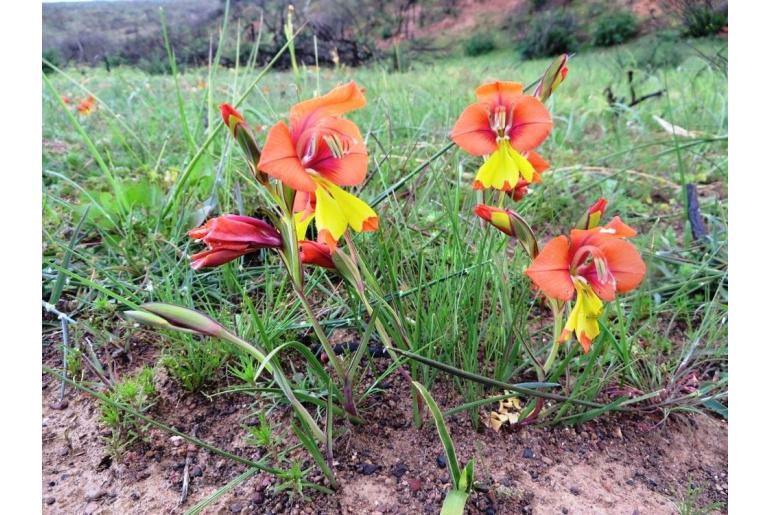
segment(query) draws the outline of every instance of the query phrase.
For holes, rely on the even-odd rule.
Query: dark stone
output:
[[[57,500],[53,497],[48,497],[45,502],[46,502],[47,505],[51,505],[55,503],[56,501]]]
[[[496,515],[496,511],[495,508],[490,506],[485,509],[485,515]]]
[[[49,407],[54,410],[63,410],[67,408],[69,403],[68,404],[68,400],[65,399],[60,402],[58,401],[53,402],[49,404]]]
[[[110,468],[112,464],[112,457],[109,455],[105,455],[100,461],[96,468],[97,472],[101,472]]]
[[[200,466],[195,466],[191,469],[190,473],[190,477],[199,477],[203,475],[203,472]]]
[[[233,502],[229,507],[229,511],[232,513],[239,513],[243,510],[243,506],[242,503],[238,502]]]
[[[561,512],[561,513],[566,515],[566,514],[570,513],[569,512],[568,508],[564,507],[562,507]]]
[[[574,486],[573,486],[569,488],[570,493],[571,493],[576,496],[579,496],[581,493],[580,489]]]
[[[408,470],[405,464],[403,463],[397,463],[392,469],[390,473],[398,479],[400,479]]]
[[[361,465],[360,470],[364,475],[371,475],[378,471],[379,467],[380,466],[373,464],[365,463]]]
[[[446,468],[447,464],[447,460],[446,456],[442,453],[436,458],[436,462],[439,468]]]
[[[534,458],[534,453],[532,449],[528,447],[524,448],[522,456],[524,457],[522,458],[530,459]]]

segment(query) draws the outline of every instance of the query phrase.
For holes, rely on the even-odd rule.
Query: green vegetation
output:
[[[281,381],[290,378],[293,392],[330,441],[346,431],[339,405],[341,399],[324,367],[301,350],[313,339],[305,312],[275,254],[253,254],[216,269],[192,272],[188,256],[200,248],[185,233],[211,216],[228,212],[254,215],[253,206],[262,205],[252,176],[220,122],[217,104],[246,97],[240,108],[252,125],[273,125],[296,102],[351,78],[365,87],[369,105],[350,116],[360,126],[369,150],[369,180],[355,193],[374,205],[381,218],[379,230],[354,239],[418,355],[508,384],[529,380],[534,358],[544,360],[549,350],[547,312],[531,294],[531,283],[519,273],[528,260],[520,249],[503,236],[484,227],[472,214],[479,197],[469,184],[481,161],[446,146],[448,133],[459,113],[473,98],[473,87],[488,79],[533,81],[545,70],[549,60],[520,61],[508,50],[497,50],[472,59],[452,58],[432,64],[415,63],[398,75],[377,64],[366,68],[300,69],[298,82],[293,72],[271,72],[260,78],[255,61],[230,69],[214,66],[161,76],[126,67],[88,70],[85,78],[70,71],[45,75],[43,142],[43,298],[48,298],[63,273],[62,300],[79,319],[87,320],[97,350],[112,344],[105,332],[128,338],[141,332],[115,313],[152,300],[192,307],[220,321],[235,334],[286,364],[286,376],[268,374],[244,349],[224,348],[221,340],[166,334],[159,336],[171,375],[186,389],[210,393],[236,382],[239,391],[252,392],[259,410],[288,405]],[[722,70],[706,58],[724,50],[721,42],[705,40],[689,45],[670,43],[682,57],[675,67],[665,59],[641,70],[629,57],[643,50],[639,44],[582,52],[569,62],[569,76],[548,103],[556,125],[542,149],[553,167],[516,207],[543,238],[566,233],[589,205],[602,195],[610,201],[609,215],[619,214],[640,233],[635,242],[647,262],[647,277],[640,288],[607,306],[601,320],[603,331],[586,355],[574,343],[562,345],[559,364],[571,379],[552,391],[570,399],[550,405],[541,413],[543,423],[578,423],[608,411],[579,403],[610,403],[618,396],[634,395],[637,405],[665,412],[700,410],[726,414],[727,375],[727,79]],[[304,281],[324,328],[346,327],[365,338],[379,338],[360,298],[332,273],[309,268]],[[460,392],[472,422],[480,422],[479,403],[502,390],[411,361],[412,378],[429,388],[441,380]],[[152,370],[147,368],[116,385],[109,398],[144,413],[153,402]],[[528,57],[573,49],[574,19],[556,16],[544,42],[530,39]],[[308,486],[308,466],[272,451],[281,487],[301,495]],[[140,422],[108,403],[102,413],[121,447],[141,432]],[[601,91],[626,89],[628,67],[636,70],[635,86],[640,92],[665,89],[666,94],[634,105],[607,102]],[[687,217],[686,185],[700,185],[700,207],[709,234],[696,242]],[[293,434],[329,479],[316,433],[303,418],[292,424]],[[96,111],[83,117],[60,100],[61,95],[81,99],[91,93],[98,99]],[[286,444],[263,424],[250,432],[251,442],[273,448]],[[392,368],[355,392],[362,406],[386,377],[397,380]],[[363,369],[372,365],[368,357],[350,352],[340,358]],[[72,247],[70,234],[84,217],[80,241]],[[667,131],[659,119],[686,131]],[[404,187],[381,196],[402,179]]]
[[[534,16],[530,21],[529,29],[519,45],[520,52],[525,59],[539,58],[553,56],[565,53],[572,53],[578,49],[579,43],[577,35],[579,30],[579,22],[576,16],[571,11],[561,10],[559,11],[550,11]]]
[[[141,437],[146,427],[141,421],[118,407],[114,403],[127,406],[140,413],[146,412],[155,401],[156,391],[154,383],[154,370],[148,367],[144,367],[132,375],[113,385],[107,396],[113,403],[101,402],[101,408],[102,414],[101,421],[111,431],[108,446],[112,454],[118,455],[127,447],[137,439]]]
[[[493,51],[497,46],[493,35],[486,33],[476,33],[463,43],[463,48],[465,55],[472,57],[486,54]]]
[[[607,47],[625,43],[637,35],[638,29],[638,23],[636,18],[631,12],[623,11],[608,12],[599,19],[593,32],[593,41],[595,45]]]

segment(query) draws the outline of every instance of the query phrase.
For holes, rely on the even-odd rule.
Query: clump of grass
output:
[[[208,381],[212,380],[217,372],[230,355],[228,349],[217,342],[209,339],[198,340],[188,335],[173,339],[171,344],[165,349],[161,362],[166,368],[171,376],[177,380],[184,389],[193,392],[199,391]]]
[[[107,396],[112,402],[129,407],[140,413],[146,412],[155,402],[156,390],[154,383],[154,369],[145,366],[132,375],[113,385]],[[118,455],[143,435],[146,428],[137,418],[112,404],[101,402],[101,422],[111,431],[108,446],[112,454]]]

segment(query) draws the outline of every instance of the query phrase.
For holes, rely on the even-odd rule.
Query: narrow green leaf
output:
[[[441,410],[428,390],[418,382],[412,380],[412,383],[417,389],[424,399],[434,419],[437,430],[445,452],[453,486],[456,490],[460,488],[461,472],[457,459],[454,445],[447,427]]]

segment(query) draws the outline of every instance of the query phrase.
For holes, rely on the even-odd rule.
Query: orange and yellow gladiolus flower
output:
[[[309,205],[312,198],[313,209],[303,209],[299,215],[306,226],[314,217],[319,239],[333,251],[348,226],[357,232],[376,230],[378,222],[377,214],[364,202],[340,187],[361,185],[366,175],[368,156],[361,132],[354,123],[339,116],[366,105],[366,101],[361,89],[352,81],[334,89],[323,96],[299,103],[292,107],[289,114],[289,124],[280,121],[270,129],[257,168],[275,178],[296,191],[301,203]],[[304,228],[300,231],[304,235]]]
[[[565,342],[573,333],[587,353],[592,341],[600,332],[598,319],[603,309],[603,301],[612,301],[616,294],[632,290],[640,284],[646,272],[646,267],[639,253],[633,245],[625,239],[637,233],[616,216],[609,224],[587,230],[573,229],[569,237],[559,236],[548,242],[525,273],[550,298],[566,302],[577,297],[560,339]]]
[[[461,148],[472,155],[488,156],[476,175],[473,185],[475,189],[492,188],[505,191],[514,190],[522,177],[528,184],[534,180],[535,167],[524,155],[537,147],[547,138],[552,128],[551,116],[543,104],[537,98],[523,93],[522,83],[497,81],[481,85],[476,91],[477,101],[463,110],[449,137]]]

